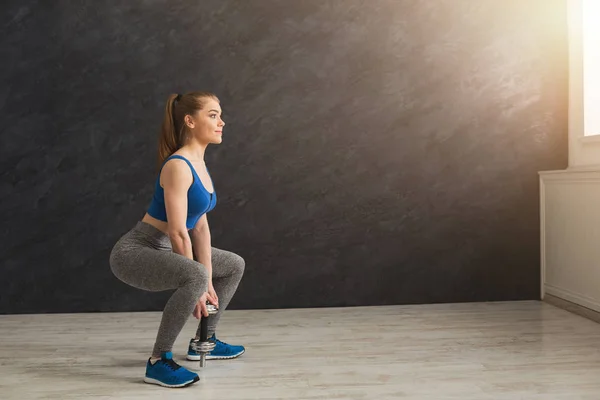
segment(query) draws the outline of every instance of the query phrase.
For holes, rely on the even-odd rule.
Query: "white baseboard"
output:
[[[576,304],[564,299],[548,294],[545,295],[544,302],[572,313],[583,317],[593,321],[600,324],[600,312],[595,311],[583,306]]]
[[[595,311],[600,312],[600,301],[581,295],[547,284],[544,285],[545,293],[568,301],[577,304]]]

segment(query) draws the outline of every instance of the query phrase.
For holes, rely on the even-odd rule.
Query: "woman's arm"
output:
[[[192,243],[186,224],[187,214],[187,192],[193,181],[193,177],[190,169],[185,161],[176,159],[168,161],[163,168],[161,176],[161,181],[164,191],[165,204],[168,222],[168,232],[172,245],[173,251],[186,257],[193,260],[194,257]],[[210,292],[213,284],[209,283],[209,291],[204,293],[198,300],[193,312],[194,316],[199,319],[203,316],[208,317],[208,311],[206,305],[206,301],[211,299]]]
[[[218,307],[218,296],[212,283],[212,277],[211,236],[206,214],[204,214],[198,221],[193,229],[192,228],[191,235],[192,245],[197,261],[205,266],[207,270],[209,278],[208,291],[208,298],[209,302]]]
[[[175,159],[166,163],[161,174],[161,181],[164,191],[164,197],[168,223],[168,232],[172,245],[173,251],[186,257],[193,259],[192,243],[186,226],[187,210],[187,192],[193,181],[193,177],[186,161]]]
[[[211,249],[211,235],[206,214],[204,214],[198,221],[191,232],[192,247],[196,256],[196,260],[207,268],[207,270],[209,277],[209,282],[212,282],[212,272]]]

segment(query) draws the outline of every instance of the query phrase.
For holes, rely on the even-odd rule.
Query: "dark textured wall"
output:
[[[403,0],[204,1],[48,2],[23,0],[2,3],[1,28],[0,99],[2,136],[0,313],[160,310],[170,293],[146,293],[126,286],[111,275],[107,259],[113,243],[142,217],[152,194],[157,135],[168,93],[202,89],[219,94],[227,124],[222,146],[208,148],[207,160],[221,200],[210,216],[214,245],[240,253],[247,261],[247,272],[231,308],[339,306],[524,299],[539,298],[539,219],[537,171],[567,166],[567,66],[565,0]]]

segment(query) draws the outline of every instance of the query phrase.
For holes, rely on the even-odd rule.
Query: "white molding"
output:
[[[600,297],[600,292],[591,286],[589,280],[598,280],[596,274],[583,260],[596,259],[598,252],[583,235],[591,231],[585,226],[569,225],[569,235],[562,234],[564,220],[573,217],[583,222],[588,214],[590,225],[598,215],[598,211],[589,211],[595,209],[595,201],[579,196],[589,192],[597,199],[600,183],[600,168],[596,166],[587,166],[555,171],[544,171],[539,173],[540,235],[540,263],[541,297],[543,301],[549,295],[592,309],[600,313],[600,299],[593,299]],[[561,250],[556,255],[556,249],[548,247],[559,245]],[[565,240],[565,243],[547,242],[550,240]],[[555,212],[560,215],[550,215],[548,207]],[[584,211],[576,207],[585,207]],[[547,259],[555,256],[559,259]],[[550,278],[552,283],[546,281]]]
[[[549,294],[553,296],[567,300],[576,304],[578,304],[593,310],[600,312],[600,301],[581,295],[572,292],[568,290],[557,287],[549,284],[545,284],[545,293]]]
[[[538,173],[541,179],[548,182],[553,181],[563,181],[565,182],[581,180],[590,181],[596,181],[600,180],[600,165],[591,165],[593,166],[572,167],[562,170],[540,171]]]
[[[540,240],[541,261],[540,268],[540,298],[543,300],[545,296],[545,289],[546,267],[546,225],[545,220],[546,216],[545,205],[546,205],[545,201],[546,197],[545,192],[545,184],[543,179],[540,175]]]

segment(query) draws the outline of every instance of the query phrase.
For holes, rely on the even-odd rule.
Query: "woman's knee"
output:
[[[189,285],[197,287],[200,290],[207,291],[209,277],[208,276],[208,272],[206,268],[203,264],[191,260],[187,264],[183,270],[182,275],[182,281],[183,285]]]
[[[213,273],[213,277],[218,278],[236,276],[242,276],[245,269],[245,260],[238,254],[213,247],[212,251]]]
[[[239,255],[234,253],[231,253],[232,260],[231,263],[231,267],[236,275],[243,275],[245,270],[245,259]]]

